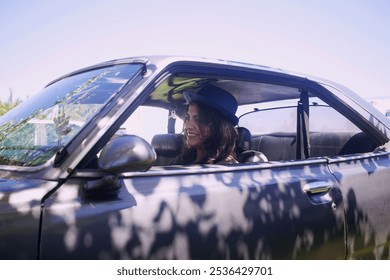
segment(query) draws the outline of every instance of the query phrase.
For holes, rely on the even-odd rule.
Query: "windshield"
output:
[[[107,101],[127,83],[139,70],[142,66],[138,64],[120,65],[96,69],[67,77],[56,82],[45,88],[38,94],[18,106],[0,118],[0,165],[34,166],[42,164],[52,157],[60,149],[68,143],[93,116],[97,114]]]

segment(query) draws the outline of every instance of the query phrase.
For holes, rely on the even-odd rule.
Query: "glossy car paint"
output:
[[[121,180],[122,188],[118,198],[95,201],[79,198],[80,181],[87,180],[93,174],[82,174],[60,188],[59,192],[45,202],[45,210],[41,257],[45,259],[90,258],[161,259],[235,259],[239,258],[252,259],[302,259],[313,258],[340,259],[345,258],[343,206],[340,191],[336,182],[323,161],[312,161],[309,169],[303,164],[270,168],[246,167],[228,168],[221,166],[212,166],[210,172],[201,167],[165,171],[150,172],[146,175],[128,174]],[[314,195],[305,194],[302,189],[306,183],[321,182],[328,182],[332,187],[331,191]],[[74,193],[74,198],[65,202],[59,198],[67,196],[63,193]],[[61,219],[66,212],[73,218],[68,221]],[[322,247],[323,242],[327,242],[327,248]]]

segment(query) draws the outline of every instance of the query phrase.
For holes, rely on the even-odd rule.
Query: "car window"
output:
[[[224,79],[223,82],[217,80],[215,84],[226,87],[230,86],[239,102],[244,103],[239,106],[236,114],[239,118],[238,126],[249,130],[251,137],[250,149],[255,155],[262,154],[270,161],[298,160],[303,158],[298,155],[302,142],[297,137],[297,111],[298,104],[301,100],[300,91],[296,88],[282,87],[278,85],[267,84],[229,81]],[[157,155],[156,165],[167,165],[181,153],[183,141],[181,135],[183,124],[181,119],[185,114],[185,103],[181,90],[159,86],[155,90],[143,105],[139,106],[122,126],[118,133],[123,134],[132,134],[142,137],[151,144]],[[330,157],[340,155],[372,151],[377,147],[375,143],[347,118],[312,93],[308,93],[309,115],[308,136],[310,142],[307,146],[307,157]],[[169,120],[173,113],[166,108],[174,109],[177,114],[175,121],[175,131],[168,129],[171,124]],[[237,153],[243,153],[241,143],[237,142]],[[242,86],[247,90],[239,90]],[[246,149],[248,145],[244,142]]]
[[[168,132],[167,126],[168,126],[169,111],[163,108],[158,107],[144,106],[140,106],[122,125],[117,134],[133,134],[141,137],[150,143],[151,143],[153,137],[158,134],[167,134]],[[175,116],[175,132],[180,133],[183,127],[183,121],[179,118]]]
[[[298,99],[293,100],[264,103],[240,107],[239,111],[241,114],[239,125],[248,128],[253,135],[259,135],[279,132],[290,133],[295,133],[297,128],[297,107]],[[317,98],[310,98],[309,116],[309,127],[311,132],[358,132],[359,130],[354,124],[327,104]]]
[[[302,159],[310,157],[331,157],[341,155],[373,151],[377,145],[368,137],[355,125],[340,113],[317,98],[311,97],[309,100],[309,130],[307,136],[308,139],[307,144],[302,144],[306,140],[299,140],[307,137],[301,129],[302,138],[298,138],[297,116],[298,108],[297,110],[298,99],[280,102],[270,102],[243,107],[240,111],[250,110],[240,116],[239,125],[248,129],[252,134],[252,149],[262,152],[270,161],[281,161]]]
[[[142,66],[138,65],[123,65],[107,67],[84,72],[70,76],[53,83],[31,98],[0,118],[0,164],[28,166],[34,166],[42,164],[52,157],[62,147],[69,143],[85,124],[103,107],[105,103],[129,81]]]

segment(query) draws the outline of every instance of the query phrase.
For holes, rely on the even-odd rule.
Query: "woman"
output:
[[[187,111],[184,121],[183,129],[184,137],[184,142],[182,155],[175,159],[173,164],[193,164],[238,163],[236,153],[236,147],[237,133],[234,127],[238,124],[238,119],[235,115],[238,106],[235,98],[228,92],[218,87],[207,85],[197,93],[184,92],[184,96],[188,104]]]

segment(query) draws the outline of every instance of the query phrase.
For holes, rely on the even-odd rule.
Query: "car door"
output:
[[[349,131],[350,136],[342,141],[343,145],[334,156],[328,153],[329,168],[339,184],[345,206],[346,224],[347,259],[389,259],[388,247],[390,234],[388,214],[390,210],[389,202],[390,196],[389,188],[390,172],[388,144],[382,145],[388,141],[384,122],[369,114],[371,108],[367,105],[364,111],[375,126],[371,125],[361,126],[365,122],[364,115],[360,114],[349,120],[345,118],[349,115],[345,109],[343,114],[335,114],[336,112],[325,107],[313,106],[311,110],[311,125],[319,135],[329,133],[320,133],[327,130],[338,136],[336,141],[328,142],[327,146],[334,146],[346,135],[345,131]],[[313,153],[324,149],[330,151],[329,147],[317,146],[319,138],[313,135],[311,145]],[[325,124],[319,124],[325,120]],[[356,127],[359,123],[361,128]]]
[[[127,173],[120,177],[120,192],[112,196],[87,196],[82,190],[84,184],[99,177],[97,172],[76,172],[52,197],[45,201],[43,219],[40,258],[51,259],[199,259],[340,259],[345,257],[344,234],[344,213],[341,194],[337,182],[329,171],[325,160],[308,160],[295,163],[263,163],[259,165],[168,167],[153,168],[146,172],[137,172]]]
[[[383,152],[371,153],[363,155],[353,155],[342,158],[338,158],[331,160],[329,164],[331,171],[335,176],[341,187],[342,194],[344,198],[348,233],[347,238],[348,258],[353,259],[389,259],[389,246],[390,230],[388,226],[389,222],[390,204],[389,206],[390,196],[389,186],[390,176],[389,167],[390,158],[388,150]]]

